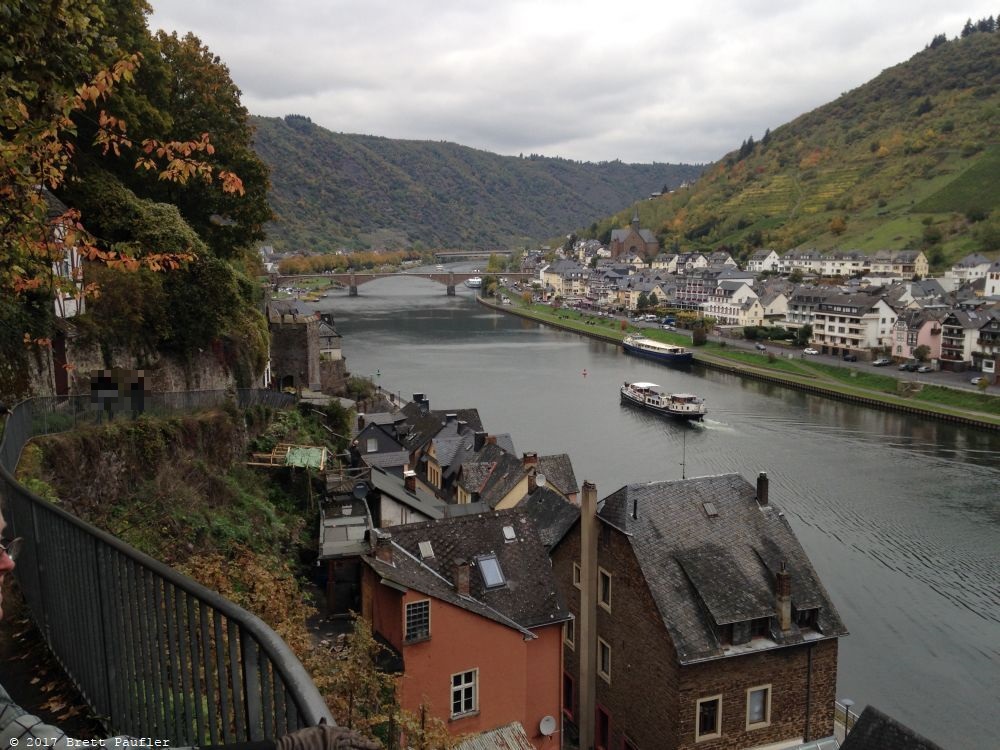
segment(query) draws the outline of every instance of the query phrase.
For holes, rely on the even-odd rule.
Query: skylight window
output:
[[[514,527],[509,525],[503,526],[503,532],[505,540],[509,542],[516,540],[516,533]]]
[[[434,552],[430,541],[421,541],[418,545],[421,559],[426,559],[434,557]]]
[[[485,584],[488,589],[504,586],[506,581],[495,555],[488,555],[478,559],[478,565]]]

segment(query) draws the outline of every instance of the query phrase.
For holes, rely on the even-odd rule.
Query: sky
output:
[[[150,29],[193,33],[225,62],[249,112],[263,116],[304,115],[328,130],[405,139],[448,141],[505,155],[536,154],[586,161],[711,163],[744,142],[834,99],[922,50],[937,33],[956,38],[968,17],[975,21],[1000,11],[995,0],[969,0],[960,10],[947,0],[694,0],[687,2],[628,0],[151,0]]]

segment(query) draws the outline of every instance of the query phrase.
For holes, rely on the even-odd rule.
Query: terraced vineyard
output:
[[[995,239],[1000,231],[1000,33],[977,33],[926,49],[834,101],[777,128],[708,167],[695,185],[638,205],[641,223],[657,232],[663,247],[707,251],[723,247],[743,260],[758,248],[772,248],[781,252],[795,248],[883,250],[922,249],[939,270],[972,251],[994,257],[1000,249]],[[596,237],[614,228],[628,225],[633,211],[628,208],[577,234]]]

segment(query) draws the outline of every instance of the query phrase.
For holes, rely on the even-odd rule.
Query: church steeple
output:
[[[640,229],[640,221],[639,217],[638,206],[635,206],[634,212],[631,224],[633,230],[638,233]]]

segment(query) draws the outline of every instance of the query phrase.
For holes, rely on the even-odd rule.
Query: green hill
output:
[[[256,152],[271,167],[271,203],[279,219],[268,227],[268,240],[278,248],[328,251],[341,247],[385,246],[474,247],[516,246],[536,241],[645,198],[651,193],[698,177],[701,166],[660,164],[584,163],[555,158],[502,156],[446,142],[415,141],[331,132],[313,124],[308,118],[292,115],[282,118],[254,118]]]
[[[873,80],[767,134],[756,143],[753,138],[709,168],[694,186],[639,205],[642,224],[656,231],[665,249],[724,249],[744,258],[758,248],[789,249],[807,247],[821,249],[923,249],[937,266],[973,251],[991,253],[1000,250],[1000,38],[1000,33],[975,33],[949,42],[941,38],[906,62],[886,70]],[[599,236],[610,228],[628,225],[632,209],[624,207],[618,214],[598,222],[597,230],[583,233]]]

